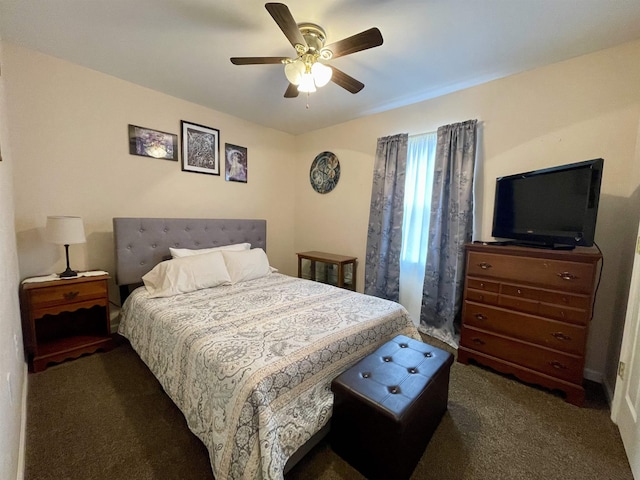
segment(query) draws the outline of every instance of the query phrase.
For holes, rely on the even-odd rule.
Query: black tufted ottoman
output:
[[[449,377],[453,356],[449,353],[416,340],[400,335],[384,345],[333,380],[331,387],[334,394],[334,402],[330,436],[332,449],[368,478],[389,480],[409,478],[425,449],[447,408]]]

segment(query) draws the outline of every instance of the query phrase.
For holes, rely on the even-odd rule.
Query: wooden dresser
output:
[[[506,374],[513,374],[521,380],[565,393],[567,402],[581,406],[584,399],[583,375],[588,328],[592,313],[598,267],[602,255],[594,248],[578,247],[574,250],[566,251],[508,246],[469,244],[467,248],[467,259],[461,337],[457,360],[465,364],[472,360]]]

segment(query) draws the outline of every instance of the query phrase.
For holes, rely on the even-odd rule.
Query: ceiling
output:
[[[362,91],[354,95],[332,83],[309,95],[301,94],[292,100],[283,97],[288,84],[281,65],[232,66],[230,56],[294,56],[294,50],[265,8],[263,0],[0,0],[0,37],[6,41],[70,61],[107,74],[256,123],[294,134],[298,134],[449,93],[457,90],[640,38],[640,0],[285,0],[296,22],[313,22],[325,28],[328,44],[377,26],[385,39],[382,46],[332,60],[331,64],[366,84]]]

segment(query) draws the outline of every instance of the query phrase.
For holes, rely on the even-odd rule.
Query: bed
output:
[[[160,269],[182,261],[178,258],[166,263],[172,249],[196,250],[250,244],[251,250],[194,255],[189,262],[203,262],[205,257],[223,257],[231,278],[237,273],[236,260],[260,256],[262,269],[266,253],[266,220],[113,218],[116,255],[116,280],[125,297],[119,329],[184,415],[189,429],[207,446],[215,479],[283,479],[284,473],[328,430],[332,407],[331,380],[383,343],[400,334],[421,339],[405,309],[396,303],[323,284],[280,274],[271,266],[257,274],[215,286],[151,299],[153,288],[140,287],[142,276],[147,279]]]

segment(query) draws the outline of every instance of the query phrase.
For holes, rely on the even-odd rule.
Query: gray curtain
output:
[[[404,196],[408,134],[400,134],[378,139],[375,161],[367,242],[364,293],[395,301],[399,300],[400,255],[401,251]]]
[[[464,244],[472,240],[473,220],[473,185],[476,150],[477,120],[470,120],[466,122],[444,126],[438,129],[432,202],[429,232],[429,241],[420,320],[420,330],[457,348],[460,328],[460,309],[462,297],[465,259]]]

